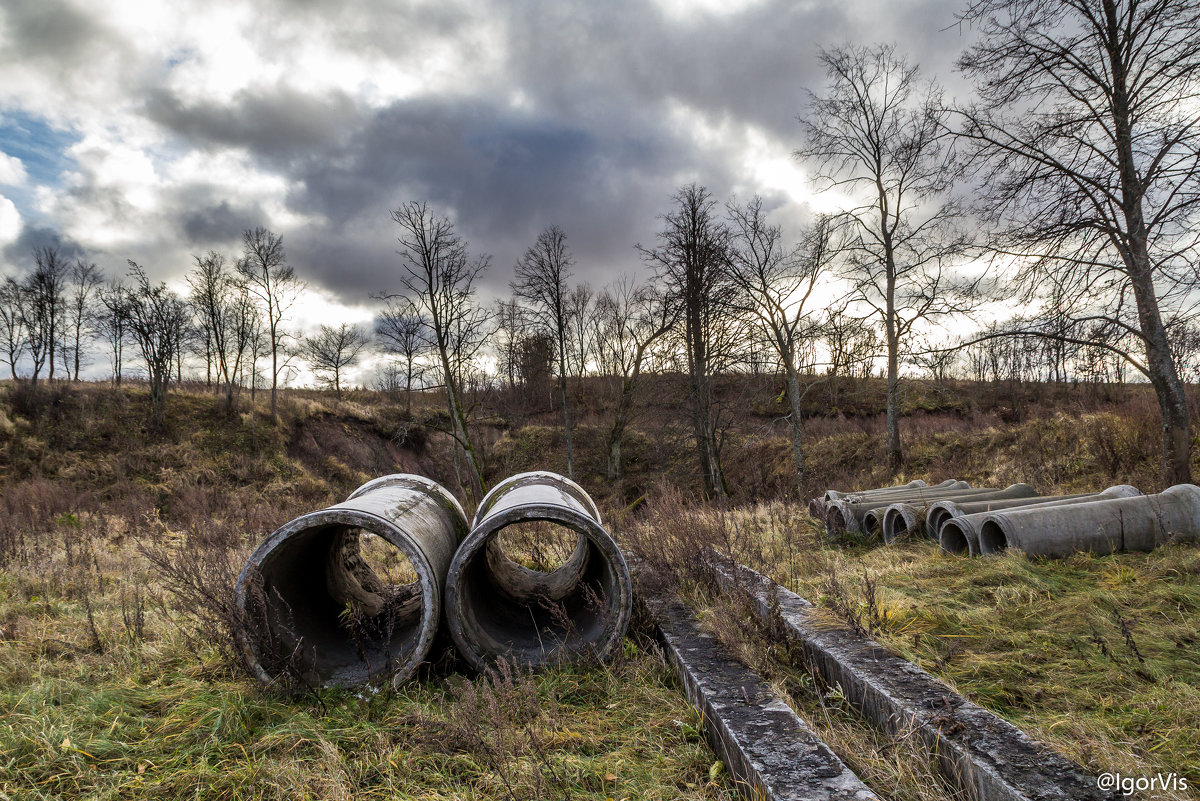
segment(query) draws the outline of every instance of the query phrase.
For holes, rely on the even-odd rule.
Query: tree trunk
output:
[[[444,346],[439,345],[439,353],[442,363],[450,413],[458,441],[465,452],[472,479],[472,491],[477,501],[483,498],[483,472],[467,430],[467,422],[457,392],[454,375],[451,369],[448,354]]]
[[[634,377],[627,377],[623,382],[613,423],[610,429],[607,441],[607,448],[608,454],[606,476],[608,480],[613,481],[618,480],[622,474],[622,443],[632,402]]]
[[[572,430],[569,409],[566,371],[565,362],[565,348],[560,338],[560,357],[559,362],[560,374],[559,381],[564,423],[565,438],[567,458],[568,477],[574,480]]]
[[[787,392],[789,399],[791,415],[792,444],[796,474],[798,497],[803,496],[806,465],[803,444],[802,418],[801,416],[799,378],[794,367],[787,365]]]

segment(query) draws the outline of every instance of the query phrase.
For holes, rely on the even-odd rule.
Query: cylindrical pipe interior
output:
[[[980,552],[984,555],[999,554],[1008,548],[1008,539],[1001,525],[993,519],[987,519],[980,525]]]
[[[270,676],[285,670],[313,685],[357,685],[394,673],[423,658],[440,606],[425,558],[384,521],[365,515],[350,521],[345,514],[335,520],[319,512],[307,517],[247,571],[243,583],[244,606],[259,639],[254,649],[260,668]]]
[[[967,534],[954,518],[944,522],[939,531],[939,542],[942,550],[948,553],[958,555],[966,555],[970,553],[970,541]]]

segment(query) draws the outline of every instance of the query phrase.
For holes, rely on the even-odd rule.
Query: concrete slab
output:
[[[1036,742],[1018,728],[951,690],[947,685],[906,660],[893,654],[876,641],[818,623],[811,603],[747,567],[716,557],[718,578],[728,588],[745,590],[759,618],[768,625],[780,626],[800,650],[808,667],[829,685],[840,685],[845,697],[868,720],[891,733],[914,731],[936,759],[949,779],[978,801],[1112,801],[1123,797],[1117,791],[1100,791],[1096,780],[1061,755]]]
[[[700,711],[706,735],[713,749],[725,762],[746,798],[785,801],[878,801],[878,797],[852,772],[761,677],[739,661],[710,634],[704,633],[690,611],[676,599],[638,590],[637,601],[655,625],[659,639],[692,704]]]

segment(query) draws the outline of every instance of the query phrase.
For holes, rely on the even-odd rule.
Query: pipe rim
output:
[[[939,532],[938,540],[941,550],[948,554],[957,556],[968,555],[975,555],[976,549],[973,544],[973,539],[958,519],[953,518],[944,522]]]
[[[979,527],[979,549],[981,554],[985,556],[999,555],[1007,550],[1012,544],[1000,517],[989,515],[983,519]]]
[[[470,523],[472,529],[479,525],[490,513],[492,508],[500,496],[514,487],[525,484],[552,484],[566,489],[568,494],[575,498],[589,511],[596,522],[602,524],[602,517],[598,508],[591,496],[577,483],[568,477],[549,471],[529,471],[511,476],[496,484],[481,500]]]
[[[579,534],[599,550],[607,563],[617,592],[617,598],[606,598],[608,610],[615,610],[616,615],[601,643],[580,642],[582,649],[560,647],[543,653],[550,657],[530,664],[537,666],[557,663],[580,650],[589,651],[602,661],[611,655],[624,639],[632,614],[632,581],[623,555],[613,539],[598,521],[569,508],[536,503],[507,506],[503,514],[483,518],[460,545],[450,566],[446,583],[444,607],[449,631],[460,655],[475,669],[482,672],[491,668],[495,660],[513,657],[512,653],[484,653],[469,636],[462,611],[467,585],[461,580],[474,559],[486,557],[486,544],[504,528],[522,522],[544,521],[559,524]]]
[[[432,647],[441,616],[442,599],[437,586],[436,574],[427,557],[403,528],[380,516],[362,510],[331,507],[303,515],[280,527],[258,546],[245,563],[235,585],[235,602],[242,614],[246,614],[247,585],[255,574],[261,575],[263,562],[295,535],[303,531],[339,527],[360,529],[381,537],[399,550],[410,562],[416,574],[422,600],[417,640],[404,659],[392,661],[379,670],[368,671],[363,682],[333,678],[322,680],[322,687],[353,686],[359,683],[375,684],[389,679],[397,687],[412,676],[424,661]],[[235,637],[236,643],[255,677],[265,684],[271,684],[274,680],[261,664],[261,655],[245,631],[238,631]]]

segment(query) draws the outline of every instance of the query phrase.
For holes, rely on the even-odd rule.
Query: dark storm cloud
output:
[[[34,247],[45,247],[58,248],[60,255],[67,259],[83,258],[87,255],[80,245],[53,228],[33,225],[25,225],[16,239],[5,246],[3,250],[3,260],[21,271],[32,269],[34,265]]]
[[[4,49],[3,60],[24,62],[39,61],[54,69],[61,69],[85,63],[94,51],[110,34],[100,22],[96,13],[89,14],[66,0],[6,0],[0,11],[0,16],[8,33],[9,45]]]
[[[206,102],[189,105],[167,90],[158,87],[149,94],[145,103],[145,116],[193,144],[206,148],[229,147],[244,147],[273,162],[285,159],[296,153],[327,146],[344,130],[358,122],[355,102],[343,92],[334,92],[321,96],[308,95],[284,83],[240,91],[226,104]]]
[[[690,147],[648,120],[632,114],[609,127],[586,130],[533,113],[503,109],[480,102],[459,103],[422,100],[398,103],[377,113],[337,152],[317,154],[292,176],[299,182],[289,201],[294,208],[329,221],[328,236],[304,235],[293,240],[346,241],[340,232],[363,219],[386,220],[389,210],[410,199],[427,200],[439,209],[453,210],[460,230],[478,251],[487,250],[496,256],[491,286],[505,284],[512,262],[542,228],[554,222],[566,229],[584,277],[603,282],[602,272],[632,261],[632,246],[655,216],[654,205],[665,199],[646,194],[646,182],[669,186],[668,176],[691,163]],[[397,262],[394,252],[395,231],[388,225],[370,227],[387,231],[384,242],[347,245],[353,256],[324,244],[310,266],[327,286],[382,289],[393,277]]]
[[[237,238],[243,230],[260,225],[266,216],[262,209],[256,206],[238,206],[227,200],[214,200],[197,207],[191,207],[181,212],[180,225],[189,245],[204,248],[219,247]],[[189,191],[188,196],[194,197],[194,193]]]
[[[332,4],[306,0],[263,0],[253,5],[255,44],[268,61],[272,52],[292,53],[309,31],[347,52],[420,62],[431,43],[448,47],[465,80],[442,95],[429,92],[371,109],[353,85],[316,94],[283,80],[254,83],[226,102],[192,100],[168,88],[171,69],[196,55],[181,49],[164,64],[155,42],[111,72],[111,82],[126,89],[132,110],[166,133],[172,152],[243,150],[259,168],[286,179],[288,209],[312,222],[284,230],[289,256],[303,276],[353,302],[376,290],[396,288],[395,228],[387,212],[408,199],[426,200],[452,214],[474,250],[495,255],[488,287],[503,293],[514,261],[543,227],[562,225],[577,260],[576,277],[598,285],[640,265],[633,243],[650,245],[677,186],[696,179],[722,201],[736,183],[747,190],[736,142],[703,142],[673,112],[684,108],[717,130],[722,123],[756,126],[789,150],[801,146],[796,116],[804,112],[805,88],[820,92],[825,80],[816,55],[821,47],[890,40],[954,89],[949,68],[965,40],[951,27],[962,0],[911,0],[901,2],[763,0],[731,14],[667,14],[650,0],[548,3],[519,0],[488,6],[365,0]],[[0,12],[15,47],[0,60],[36,60],[63,85],[77,80],[102,53],[121,53],[122,39],[105,25],[101,3],[84,12],[61,0],[9,0]],[[158,211],[162,223],[146,236],[192,250],[235,248],[242,228],[273,224],[264,208],[243,199],[245,186],[164,185]],[[62,190],[82,204],[107,210],[114,221],[130,218],[125,199],[91,188],[102,179],[83,171],[81,185]]]

